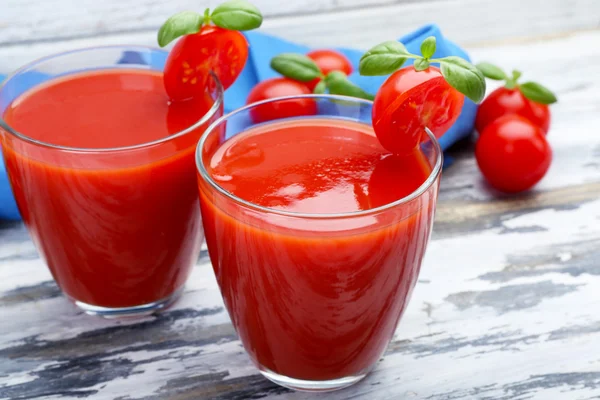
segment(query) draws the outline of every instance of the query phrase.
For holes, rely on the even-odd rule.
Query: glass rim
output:
[[[97,148],[78,147],[64,146],[38,140],[33,138],[14,129],[4,121],[3,115],[0,114],[0,127],[4,129],[7,133],[19,139],[34,145],[57,150],[81,153],[106,153],[135,150],[149,147],[168,142],[188,134],[212,119],[215,114],[220,110],[221,106],[224,102],[224,89],[217,75],[212,70],[209,73],[216,85],[218,96],[209,110],[198,121],[184,129],[172,135],[152,141],[133,145],[117,147]],[[168,54],[167,51],[152,46],[134,45],[105,45],[80,48],[53,54],[39,58],[20,67],[8,75],[0,85],[0,92],[16,76],[33,67],[44,62],[64,56],[73,54],[99,50],[108,50],[113,49],[149,51]],[[130,68],[136,64],[123,64],[123,69]]]
[[[426,180],[416,189],[409,194],[399,199],[381,206],[365,210],[335,213],[316,213],[298,212],[275,209],[250,202],[229,192],[216,183],[206,169],[202,160],[202,150],[209,135],[220,125],[235,116],[258,106],[276,101],[292,100],[302,98],[346,101],[361,104],[372,105],[374,101],[347,96],[326,94],[306,94],[302,95],[285,96],[268,99],[246,105],[222,116],[216,120],[205,130],[200,139],[196,151],[196,166],[203,180],[227,198],[248,208],[264,213],[269,213],[289,217],[319,220],[359,217],[377,214],[400,205],[407,203],[423,195],[434,183],[441,173],[443,160],[443,151],[435,135],[426,127],[424,129],[432,144],[436,153],[436,159],[435,164]],[[329,118],[325,114],[323,118]]]

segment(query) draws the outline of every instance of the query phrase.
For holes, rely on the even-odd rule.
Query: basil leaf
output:
[[[338,71],[333,71],[327,75],[326,79],[326,83],[328,87],[330,94],[342,95],[365,99],[369,100],[373,100],[374,96],[368,93],[348,80],[346,75],[342,72]]]
[[[422,56],[427,59],[431,58],[434,54],[436,50],[436,39],[434,36],[430,36],[423,41],[420,48],[421,50]]]
[[[557,99],[554,93],[547,88],[538,83],[534,82],[526,82],[519,85],[519,89],[524,96],[530,100],[538,103],[545,104],[551,104],[557,102]]]
[[[480,102],[484,97],[486,89],[485,79],[482,73],[473,65],[462,58],[455,56],[449,56],[439,60],[442,74],[445,79],[450,85],[476,103]]]
[[[304,55],[293,53],[282,53],[272,58],[270,65],[273,70],[289,78],[303,82],[308,82],[314,79],[322,76],[320,69],[312,59]]]
[[[255,29],[261,26],[263,18],[261,12],[257,7],[245,0],[230,0],[221,4],[214,9],[211,15],[211,19],[215,25],[226,29],[242,31]]]
[[[416,71],[421,71],[425,70],[429,68],[430,64],[428,60],[424,58],[419,58],[421,59],[416,59],[414,63],[414,67]]]
[[[313,91],[314,94],[324,94],[326,90],[327,86],[324,80],[321,80],[315,87]]]
[[[159,30],[157,39],[160,47],[164,47],[177,38],[185,35],[199,32],[203,22],[203,18],[201,14],[191,11],[183,11],[172,16],[163,24]]]
[[[394,72],[404,64],[410,54],[402,43],[395,41],[386,41],[372,48],[361,57],[359,64],[359,71],[361,75],[368,76],[388,75]]]
[[[476,65],[477,69],[479,69],[484,76],[490,79],[495,80],[505,80],[507,77],[502,69],[490,63],[485,62],[481,62]]]

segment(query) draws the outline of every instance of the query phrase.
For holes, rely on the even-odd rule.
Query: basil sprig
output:
[[[331,94],[343,95],[371,100],[375,97],[368,93],[350,81],[344,73],[340,71],[332,71],[325,76],[315,62],[310,58],[304,55],[295,53],[282,53],[272,58],[270,64],[271,68],[282,75],[291,79],[302,82],[309,82],[315,79],[321,79],[312,92],[318,94],[322,94],[328,91]]]
[[[518,81],[521,76],[521,72],[517,70],[513,70],[511,75],[506,74],[502,69],[488,62],[481,62],[476,66],[482,73],[486,77],[490,79],[505,82],[505,87],[509,89],[517,89],[527,98],[532,101],[542,104],[551,104],[557,102],[557,97],[553,92],[539,83],[530,81],[523,83],[519,83]]]
[[[244,0],[228,0],[215,8],[212,12],[207,8],[203,14],[192,11],[186,11],[178,13],[170,17],[160,28],[158,34],[158,43],[162,48],[174,40],[182,36],[199,32],[202,27],[211,23],[219,27],[232,30],[243,31],[255,29],[261,26],[263,18],[259,9],[248,1]]]
[[[436,40],[434,36],[430,36],[423,41],[420,48],[422,55],[411,54],[401,43],[393,41],[384,42],[372,48],[361,57],[359,64],[359,71],[361,75],[370,76],[378,76],[391,74],[397,70],[409,59],[414,59],[414,67],[416,71],[423,71],[429,68],[431,63],[439,63],[442,75],[449,85],[472,100],[477,103],[481,101],[485,94],[486,87],[484,75],[473,65],[462,58],[454,56],[439,58],[432,58],[436,50]]]
[[[302,82],[308,82],[323,77],[320,69],[313,60],[306,56],[295,53],[281,53],[271,59],[270,65],[273,70],[289,78]]]

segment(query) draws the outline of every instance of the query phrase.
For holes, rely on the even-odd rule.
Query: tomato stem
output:
[[[506,76],[505,81],[505,87],[508,89],[514,89],[519,87],[517,80],[521,77],[522,73],[521,72],[517,70],[513,70],[512,73],[512,77],[510,77]]]

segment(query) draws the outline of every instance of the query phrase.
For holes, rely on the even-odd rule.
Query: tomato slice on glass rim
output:
[[[438,68],[432,66],[422,71],[417,71],[411,66],[400,69],[393,73],[384,83],[375,97],[372,113],[373,128],[382,146],[389,151],[395,154],[406,154],[411,152],[423,141],[427,138],[424,128],[429,128],[435,136],[439,138],[449,129],[459,116],[464,102],[464,95],[449,85]]]
[[[243,69],[248,57],[248,45],[246,39],[240,32],[226,29],[215,26],[205,26],[197,33],[183,36],[175,45],[170,52],[165,65],[164,76],[165,89],[170,99],[174,101],[180,101],[189,99],[204,93],[210,71],[215,72],[225,90],[232,85]]]

